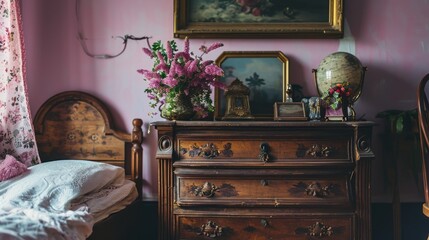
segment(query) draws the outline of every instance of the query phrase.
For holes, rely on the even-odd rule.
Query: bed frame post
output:
[[[132,145],[131,168],[131,178],[136,184],[137,190],[138,190],[140,201],[142,198],[142,180],[143,182],[142,175],[142,167],[143,163],[142,159],[143,153],[142,143],[143,139],[143,134],[142,129],[143,121],[137,118],[132,121],[133,126],[132,135]]]

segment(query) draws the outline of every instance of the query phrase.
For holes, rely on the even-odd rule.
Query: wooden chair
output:
[[[425,88],[429,80],[429,74],[426,74],[421,81],[418,87],[417,94],[417,99],[418,119],[420,139],[422,160],[422,175],[424,191],[425,202],[423,205],[423,212],[425,216],[429,217],[429,178],[428,180],[429,172],[429,111],[429,103]],[[429,86],[428,89],[429,92]]]

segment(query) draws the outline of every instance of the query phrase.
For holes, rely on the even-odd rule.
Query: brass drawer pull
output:
[[[201,187],[196,187],[198,188],[194,189],[194,194],[197,196],[205,197],[209,198],[213,197],[215,193],[218,189],[218,187],[216,187],[216,185],[209,182],[205,182]]]
[[[200,232],[196,234],[198,235],[202,235],[211,238],[216,238],[222,236],[222,227],[221,227],[217,225],[212,221],[208,221],[207,223],[202,225],[200,229]]]
[[[260,222],[263,227],[268,227],[269,224],[267,220],[265,219],[261,219]]]
[[[268,143],[261,143],[260,146],[260,151],[259,158],[261,161],[266,163],[267,162],[270,160],[269,149],[270,151]]]

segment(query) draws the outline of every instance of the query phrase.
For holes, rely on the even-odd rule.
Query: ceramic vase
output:
[[[343,100],[343,101],[340,105],[339,103],[339,107],[335,109],[331,108],[330,105],[327,105],[325,111],[325,119],[328,121],[347,121],[348,119],[348,107],[349,105],[347,101]]]
[[[183,92],[180,92],[172,97],[169,96],[165,98],[165,103],[160,107],[161,117],[168,120],[190,120],[194,117],[195,113],[193,107],[190,97]]]

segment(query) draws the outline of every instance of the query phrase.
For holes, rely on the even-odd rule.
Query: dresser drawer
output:
[[[341,240],[352,240],[354,221],[353,215],[349,215],[299,216],[287,216],[283,217],[269,216],[230,216],[226,217],[216,216],[190,216],[182,215],[176,216],[178,228],[176,239],[186,240],[211,239],[234,240],[244,239],[261,240],[314,240],[318,239]]]
[[[209,164],[214,163],[229,162],[229,163],[246,161],[264,163],[288,162],[309,163],[325,163],[327,162],[348,163],[352,162],[350,146],[351,142],[350,135],[326,136],[317,136],[303,137],[286,136],[279,137],[273,136],[269,138],[242,138],[235,136],[200,137],[196,136],[184,136],[178,137],[178,160],[184,160],[197,162],[201,162]]]
[[[183,169],[176,169],[175,174],[176,178],[175,182],[176,186],[176,203],[180,206],[196,206],[200,205],[248,207],[251,206],[259,206],[280,207],[284,206],[293,207],[311,206],[318,207],[326,206],[345,207],[352,207],[350,188],[350,175],[344,172],[327,172],[324,174],[311,175],[308,173],[291,172],[276,170],[232,170],[225,169],[219,170]]]

